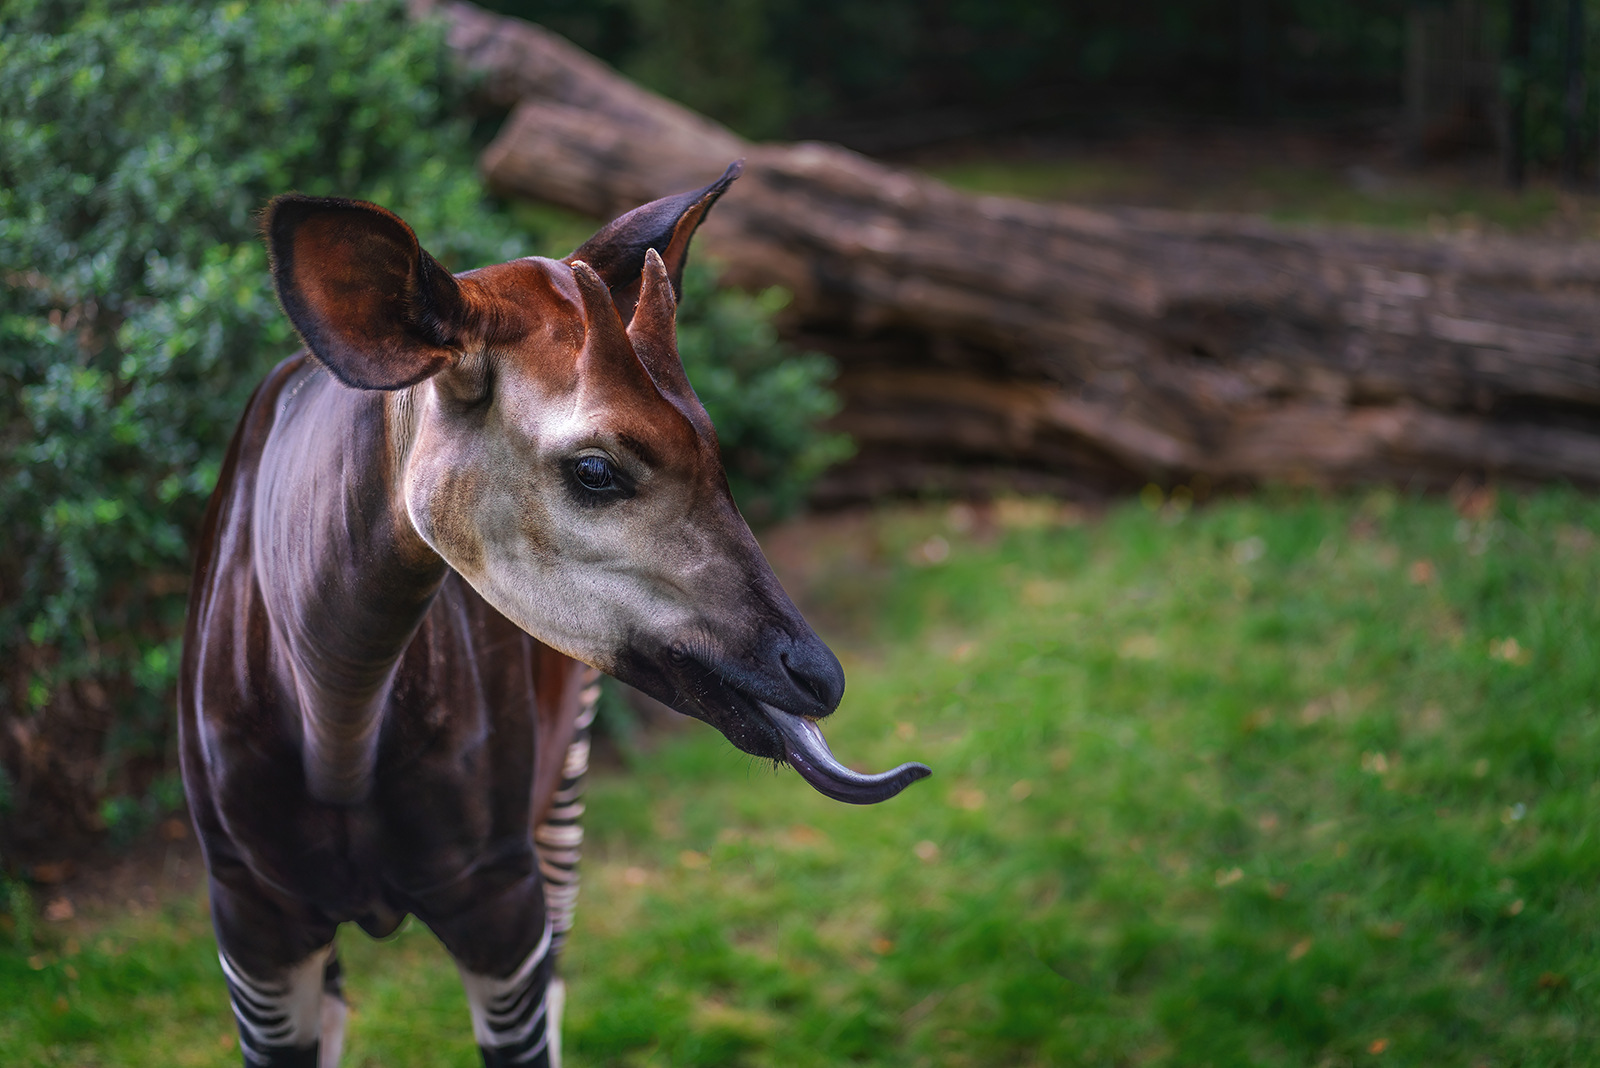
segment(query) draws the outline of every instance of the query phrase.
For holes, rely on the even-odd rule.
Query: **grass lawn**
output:
[[[1475,501],[1464,519],[1445,501],[1406,501],[1386,492],[1334,500],[1285,492],[1191,510],[1149,499],[1081,524],[1051,506],[1009,502],[989,516],[962,509],[895,510],[809,532],[802,596],[845,661],[851,689],[828,734],[842,759],[875,770],[909,757],[928,761],[936,776],[879,808],[832,803],[700,730],[668,741],[592,785],[584,895],[568,960],[567,1048],[571,1065],[1330,1065],[1526,1066],[1600,1064],[1600,502],[1563,492]],[[238,1057],[201,900],[176,900],[146,914],[74,926],[37,923],[36,943],[0,951],[0,1061],[7,1065],[230,1065]],[[413,925],[382,945],[351,929],[342,942],[354,1010],[347,1064],[392,1066],[476,1063],[457,979],[428,933]]]

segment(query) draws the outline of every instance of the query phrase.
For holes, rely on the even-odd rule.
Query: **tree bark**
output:
[[[491,188],[604,217],[713,179],[732,158],[746,157],[746,173],[713,212],[700,238],[734,285],[784,285],[796,296],[783,325],[793,338],[838,357],[845,408],[838,422],[860,445],[858,458],[823,480],[821,498],[842,501],[890,492],[985,492],[998,486],[1071,493],[1112,492],[1148,481],[1385,480],[1437,487],[1465,475],[1600,484],[1600,244],[1284,227],[1247,217],[1086,208],[959,193],[935,181],[823,144],[756,144],[644,90],[548,31],[455,2],[434,9],[450,21],[450,41],[468,64],[487,73],[487,94],[513,111],[480,163]]]

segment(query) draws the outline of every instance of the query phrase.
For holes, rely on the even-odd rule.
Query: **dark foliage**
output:
[[[971,112],[980,128],[1031,119],[1065,119],[1087,124],[1131,103],[1221,114],[1261,111],[1295,114],[1399,100],[1405,0],[1096,0],[1070,4],[1044,0],[941,1],[893,0],[864,4],[840,0],[702,0],[670,4],[652,0],[493,0],[487,6],[549,26],[646,84],[757,137],[840,128],[841,123],[953,109]]]
[[[831,0],[486,0],[487,7],[543,24],[615,65],[631,77],[752,137],[823,137],[871,152],[909,148],[947,138],[1027,128],[1094,134],[1139,114],[1254,120],[1308,119],[1370,122],[1401,111],[1409,15],[1416,10],[1454,6],[1456,0],[993,0],[881,0],[868,4]],[[1527,157],[1536,166],[1554,167],[1562,158],[1569,6],[1567,0],[1533,3],[1529,62],[1504,64],[1499,74],[1504,93],[1527,86]],[[1600,0],[1583,0],[1582,157],[1592,172],[1600,107]],[[1491,53],[1503,55],[1510,0],[1481,0]]]
[[[7,550],[0,562],[0,701],[11,834],[39,839],[101,825],[120,831],[139,823],[145,796],[151,809],[177,799],[166,751],[191,536],[214,481],[222,446],[253,383],[296,343],[270,292],[253,213],[275,192],[353,193],[390,204],[413,220],[439,254],[459,267],[516,252],[478,192],[457,107],[462,95],[437,34],[416,32],[399,4],[97,4],[23,3],[5,7],[0,33],[0,496]]]

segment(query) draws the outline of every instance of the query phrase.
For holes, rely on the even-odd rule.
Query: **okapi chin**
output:
[[[789,763],[821,793],[857,804],[886,800],[929,771],[919,763],[864,776],[835,761],[816,725],[843,697],[844,673],[778,584],[727,490],[714,431],[677,357],[674,314],[690,239],[708,210],[740,172],[737,163],[709,187],[647,204],[609,224],[564,261],[530,257],[452,276],[422,248],[404,221],[372,203],[291,195],[274,200],[263,217],[277,293],[307,348],[278,366],[255,391],[229,448],[200,538],[179,691],[183,778],[209,872],[212,914],[247,1065],[336,1065],[345,1017],[333,935],[348,920],[379,936],[413,913],[435,932],[460,967],[485,1064],[558,1064],[561,989],[553,968],[575,898],[588,732],[602,670],[715,727],[744,752]]]

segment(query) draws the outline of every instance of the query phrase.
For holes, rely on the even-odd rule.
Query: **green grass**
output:
[[[1186,173],[1128,160],[1090,157],[1075,159],[1005,161],[990,159],[945,164],[926,168],[934,177],[970,192],[1099,204],[1127,204],[1200,211],[1248,212],[1290,224],[1340,224],[1443,233],[1497,230],[1516,233],[1539,232],[1576,239],[1600,237],[1600,213],[1592,197],[1580,198],[1548,183],[1533,184],[1520,193],[1483,182],[1413,172],[1378,179],[1379,187],[1358,188],[1348,174],[1334,168],[1280,164],[1248,166],[1227,171],[1199,167]]]
[[[809,598],[845,660],[851,692],[828,732],[838,754],[861,767],[924,758],[936,776],[879,808],[834,804],[702,731],[668,743],[592,785],[585,890],[569,955],[568,1061],[592,1065],[1585,1065],[1600,1062],[1600,545],[1600,501],[1550,490],[1463,520],[1444,502],[1277,494],[1190,511],[1127,505],[1088,525],[1059,526],[1044,508],[1006,507],[992,539],[975,539],[969,512],[898,510],[814,536]],[[45,923],[36,946],[0,953],[0,1057],[8,1065],[227,1064],[237,1056],[200,902],[177,900],[158,912],[84,928],[75,947]],[[455,973],[426,932],[412,926],[386,944],[344,935],[353,1011],[350,1065],[474,1064]]]

